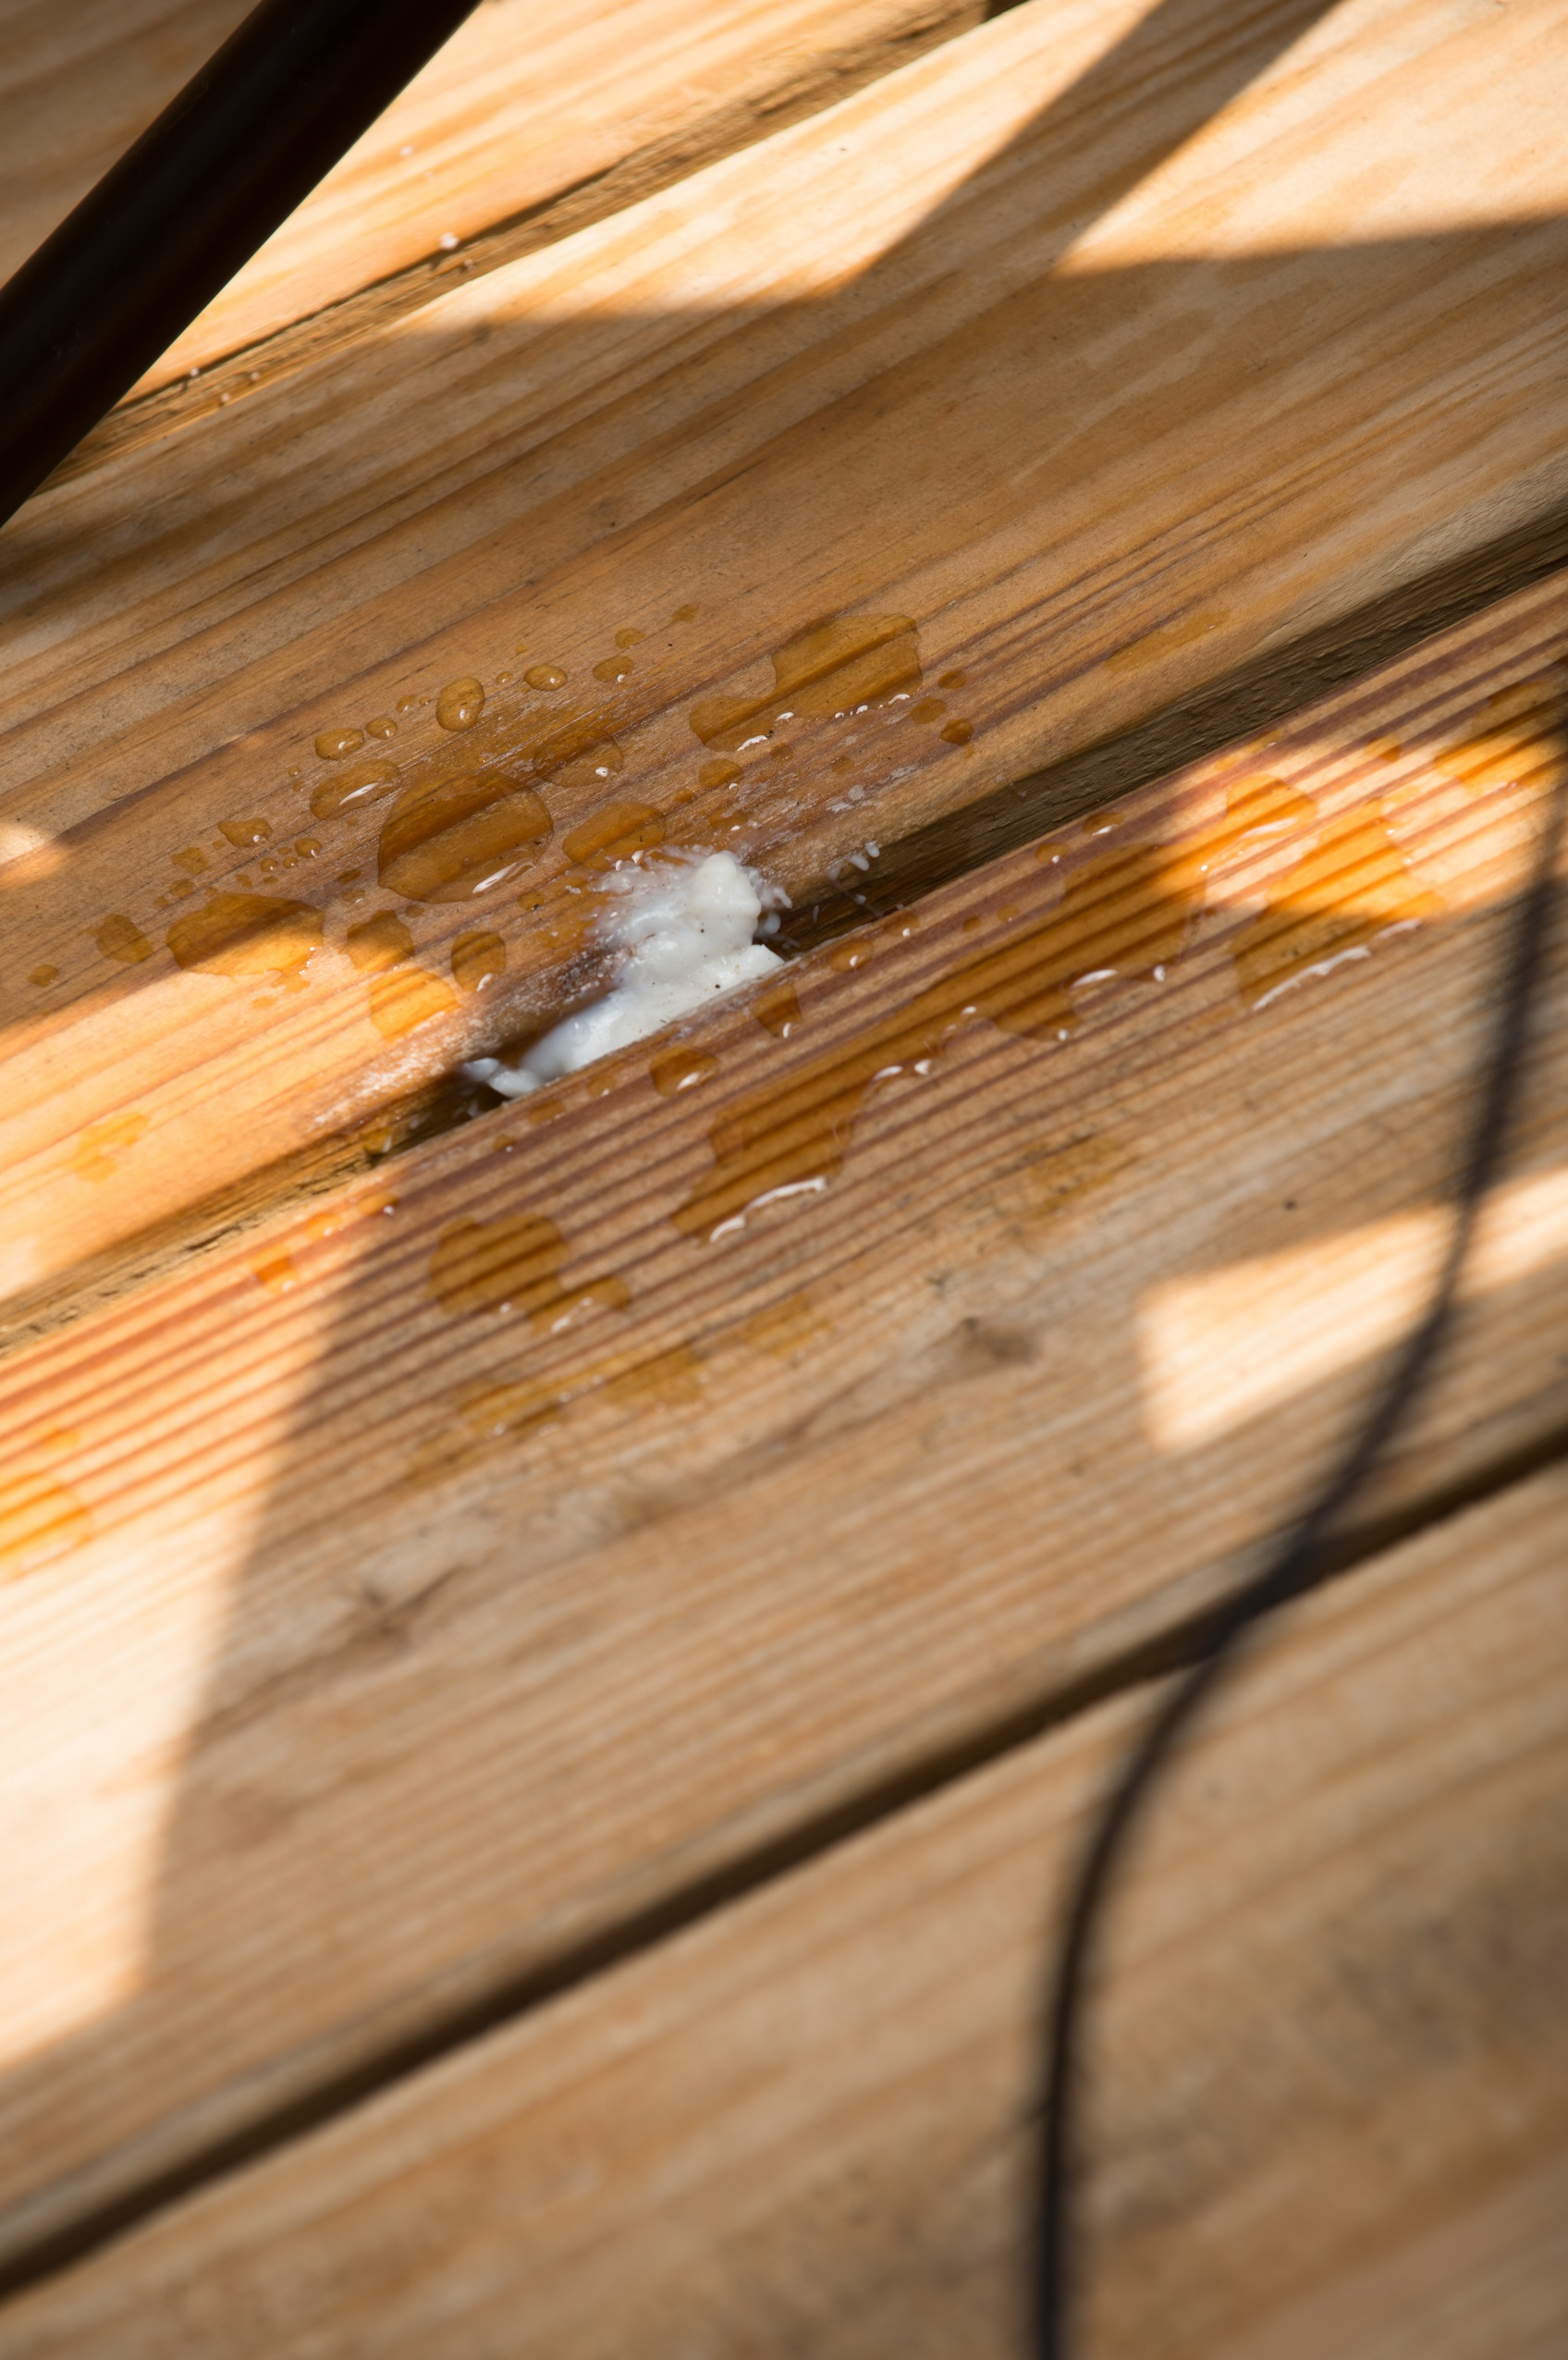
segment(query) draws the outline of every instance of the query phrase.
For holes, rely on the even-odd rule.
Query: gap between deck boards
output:
[[[841,50],[821,53],[791,74],[781,89],[755,89],[474,234],[454,251],[424,257],[207,363],[195,384],[185,378],[126,399],[52,472],[50,485],[64,483],[181,428],[309,364],[347,351],[458,286],[551,246],[823,111],[1020,1],[934,0],[908,19]]]
[[[674,1936],[1098,1706],[1157,1681],[1192,1659],[1213,1620],[1212,1607],[1169,1627],[1154,1638],[1094,1666],[1087,1674],[907,1764],[741,1857],[724,1863],[632,1914],[195,2152],[67,2226],[0,2261],[0,2305],[73,2268],[197,2192],[272,2156],[401,2082],[633,1959],[651,1952]],[[1332,1554],[1331,1582],[1341,1582],[1380,1560],[1393,1548],[1512,1491],[1568,1457],[1568,1426],[1534,1440],[1446,1488],[1347,1530]]]
[[[1116,733],[1043,770],[1031,773],[902,838],[888,838],[864,906],[824,880],[819,905],[787,914],[776,948],[798,955],[872,919],[904,908],[1050,830],[1064,826],[1256,732],[1568,564],[1568,505],[1393,588],[1180,699],[1129,731]],[[472,1100],[449,1075],[383,1107],[361,1131],[339,1132],[196,1203],[78,1266],[39,1300],[10,1306],[0,1324],[0,1359],[197,1261],[250,1231],[469,1122]]]

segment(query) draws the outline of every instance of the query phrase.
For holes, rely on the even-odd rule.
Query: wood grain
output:
[[[683,0],[606,0],[552,19],[520,0],[488,0],[141,381],[139,396],[234,354],[254,355],[270,375],[286,355],[253,349],[328,311],[338,316],[287,344],[287,361],[340,346],[440,292],[454,274],[488,269],[608,215],[792,121],[806,117],[980,20],[980,0],[756,0],[716,13]],[[341,308],[362,291],[371,298],[345,317]]]
[[[6,1752],[13,1924],[0,2008],[14,2062],[1,2095],[11,2252],[446,2024],[834,1813],[863,1811],[1162,1642],[1256,1559],[1354,1419],[1428,1283],[1498,990],[1509,906],[1561,761],[1566,582],[1545,584],[1300,719],[793,965],[796,1025],[764,986],[678,1033],[708,1079],[663,1097],[646,1047],[392,1162],[11,1357],[4,1371]],[[1448,1369],[1366,1513],[1404,1516],[1547,1444],[1566,1420],[1565,977],[1559,952],[1541,998],[1529,1098]],[[92,1138],[83,1192],[134,1170],[142,1133]]]
[[[1151,1698],[1136,1694],[1035,1742],[185,2206],[0,2316],[0,2354],[55,2360],[112,2348],[126,2360],[541,2355],[808,2353],[831,2360],[1018,2354],[1037,2017],[1053,1904],[1093,1805]],[[1567,1479],[1559,1469],[1442,1526],[1337,1585],[1268,1630],[1160,1798],[1117,1908],[1094,2016],[1084,2352],[1094,2359],[1546,2360],[1567,2334],[1568,2048],[1560,1994],[1568,1962],[1564,1832]]]
[[[485,268],[581,226],[831,102],[979,19],[979,0],[853,0],[830,10],[818,0],[696,11],[687,0],[595,0],[563,18],[543,18],[521,0],[487,0],[145,376],[97,449],[124,449],[167,426],[166,407],[147,414],[146,396],[374,289],[379,296],[329,332],[337,343],[440,292],[454,274]],[[29,0],[9,0],[0,15],[0,281],[24,260],[240,20],[244,0],[148,0],[72,10],[67,18]],[[273,375],[283,356],[269,350],[263,365]]]
[[[67,11],[36,0],[3,0],[0,9],[0,283],[8,278],[247,14],[246,0],[80,0]]]
[[[253,397],[48,492],[10,528],[2,726],[8,841],[35,850],[7,867],[2,1284],[18,1303],[63,1302],[158,1223],[203,1228],[260,1171],[342,1159],[348,1140],[506,1029],[533,1026],[593,982],[565,840],[606,793],[594,745],[615,740],[613,791],[657,809],[670,835],[732,842],[813,900],[867,836],[883,844],[1104,733],[1545,505],[1562,488],[1562,56],[1549,0],[1498,9],[1378,1],[1314,23],[1315,6],[1034,0],[814,118]],[[484,921],[507,939],[508,974],[481,1002],[456,992],[446,970],[470,908],[414,905],[407,922],[432,981],[410,1032],[386,1042],[342,940],[374,908],[375,811],[316,824],[311,800],[341,775],[315,742],[387,717],[406,781],[484,764],[517,768],[546,794],[556,842]],[[788,725],[790,741],[751,748],[738,787],[701,783],[729,755],[692,729],[716,702],[767,701],[773,663],[826,614],[913,621],[928,698]],[[184,892],[286,891],[325,931],[300,993],[178,970],[166,946]],[[82,1135],[119,1112],[129,1091],[149,1119],[133,1188],[82,1194],[67,1177]],[[481,722],[455,737],[434,719],[442,686],[472,678],[486,692]],[[270,828],[274,869],[219,832],[255,820]],[[631,630],[644,633],[622,679],[599,680]],[[522,684],[541,659],[570,674],[559,692]]]

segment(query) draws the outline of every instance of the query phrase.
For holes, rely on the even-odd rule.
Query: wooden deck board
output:
[[[1150,1701],[1145,1691],[1081,1718],[218,2188],[0,2316],[0,2354],[54,2360],[115,2348],[116,2360],[391,2359],[434,2354],[584,2360],[635,2351],[992,2358],[1019,2353],[1020,2234],[1047,1925],[1087,1810]],[[1118,1908],[1095,2021],[1088,2266],[1090,2360],[1546,2360],[1568,2329],[1562,2215],[1567,2154],[1562,1678],[1568,1671],[1568,1478],[1554,1469],[1365,1567],[1269,1629],[1162,1798]]]
[[[301,1157],[339,1162],[357,1131],[507,1026],[536,1023],[589,982],[563,842],[606,793],[588,739],[614,738],[614,793],[655,806],[671,835],[731,842],[810,896],[868,835],[884,843],[1096,738],[1547,503],[1562,489],[1561,49],[1547,0],[1499,11],[1379,3],[1307,31],[1309,6],[1041,6],[1035,0],[774,139],[190,427],[58,486],[11,526],[3,751],[10,842],[37,848],[7,869],[6,1126],[0,1281],[13,1302],[64,1301],[103,1258]],[[342,937],[374,908],[376,810],[318,822],[312,800],[343,772],[312,751],[319,734],[400,714],[398,740],[362,748],[415,779],[487,762],[534,779],[549,805],[556,839],[505,904],[411,910],[429,1014],[392,1043],[374,1031]],[[912,619],[931,704],[795,723],[788,762],[753,747],[737,786],[701,783],[729,754],[692,727],[714,698],[769,695],[771,658],[827,611]],[[256,1014],[257,983],[180,973],[165,945],[184,894],[218,887],[298,895],[325,928],[302,991]],[[68,1176],[83,1134],[120,1112],[128,1082],[148,1121],[134,1189],[81,1192]],[[452,989],[450,942],[480,916],[507,939],[508,975],[481,1002]],[[434,719],[442,684],[471,676],[487,692],[481,722],[455,737]],[[595,681],[628,629],[645,633],[625,681]],[[227,842],[220,822],[267,824],[271,853]],[[520,680],[541,657],[571,676],[547,696]]]
[[[1040,1929],[1006,1847],[1062,1834],[1125,1706],[962,1777],[1165,1659],[1204,1605],[1256,1562],[1354,1420],[1428,1278],[1473,1106],[1511,897],[1562,762],[1568,574],[1479,615],[1369,680],[1070,828],[1041,771],[1550,519],[1567,493],[1564,54],[1550,0],[1041,0],[949,39],[969,19],[905,0],[702,18],[685,0],[630,0],[518,52],[521,0],[486,8],[194,332],[204,359],[262,335],[187,397],[168,387],[122,409],[0,540],[0,1744],[15,1936],[0,1969],[0,2269],[887,1818],[771,1895],[464,2057],[0,2320],[64,2354],[133,2319],[151,2351],[444,2351],[448,2317],[469,2360],[515,2320],[517,2248],[452,2232],[487,2154],[503,2212],[557,2150],[569,2193],[539,2197],[541,2350],[1007,2349],[1023,1976]],[[1238,2024],[1221,2169],[1184,2113],[1168,2022],[1133,1970],[1135,2071],[1109,2098],[1106,2353],[1133,2355],[1173,2305],[1219,2360],[1525,2360],[1562,2341],[1540,2258],[1562,2125],[1492,2020],[1367,2068],[1368,2154],[1392,2148],[1390,2194],[1344,2177],[1348,2114],[1313,2050],[1299,2161],[1329,2197],[1294,2229],[1269,2110],[1289,2062],[1212,1943],[1175,1943],[1196,2056],[1202,2008]],[[1242,1709],[1263,1791],[1377,1824],[1269,1901],[1204,1852],[1157,1873],[1167,1908],[1251,1927],[1292,2038],[1368,2056],[1411,1925],[1453,1930],[1419,1988],[1525,2022],[1536,1956],[1476,1962],[1488,1911],[1513,1935],[1547,1870],[1534,1757],[1510,1754],[1560,1637],[1541,1569],[1556,1478],[1519,1490],[1313,1609],[1323,1697]],[[680,1029],[702,1087],[664,1097],[648,1053],[381,1162],[466,1051],[518,1037],[605,974],[590,868],[564,844],[608,794],[755,857],[794,892],[799,1016],[757,1021],[765,994]],[[1374,1493],[1356,1548],[1550,1456],[1568,1430],[1563,943],[1451,1362]],[[499,905],[406,903],[376,881],[385,795],[333,814],[345,773],[384,760],[392,789],[492,764],[531,781],[555,836]],[[869,2077],[840,2127],[824,2083],[790,2080],[776,2224],[746,2177],[774,2133],[728,2074],[767,2038],[749,1928],[841,1925],[788,2003],[818,2025],[852,1955],[843,2035]],[[195,8],[92,20],[58,198],[217,19]],[[937,1888],[915,1867],[959,1825],[1001,1827],[974,1908],[1013,1877],[998,1957],[944,1988]],[[172,946],[213,891],[287,897],[302,966],[187,971]],[[1390,1599],[1453,1595],[1452,1752],[1372,1629]],[[928,1939],[930,2057],[877,2083],[878,1942]],[[395,132],[438,154],[476,269],[434,300]],[[599,2169],[558,2104],[594,2045],[641,2161]],[[683,2019],[640,2082],[622,1989],[709,1994],[717,2048]],[[400,913],[399,1015],[346,953],[373,913]],[[827,618],[884,651],[799,695],[806,637]],[[507,967],[483,996],[457,987],[454,936],[505,938]],[[42,18],[23,25],[39,122],[70,88]],[[1360,1898],[1324,1952],[1306,1938],[1314,1898]],[[407,2320],[362,2290],[409,2255]],[[412,2124],[413,2169],[390,2188],[384,2125]],[[1427,1864],[1401,1885],[1394,1858],[1417,1820]],[[515,1248],[505,1294],[468,1257]]]
[[[67,11],[38,0],[4,0],[0,18],[0,283],[10,277],[242,18],[247,0],[87,0]]]
[[[487,0],[145,376],[126,411],[89,442],[98,455],[146,437],[151,419],[166,430],[167,405],[147,406],[145,395],[316,320],[316,341],[359,333],[341,308],[358,296],[363,318],[388,317],[439,290],[445,275],[493,267],[496,258],[558,236],[832,101],[979,19],[979,0],[775,0],[700,11],[684,0],[598,0],[546,21],[523,0]],[[0,279],[31,252],[245,14],[243,0],[136,0],[61,13],[9,0],[0,79]],[[216,384],[193,389],[180,408],[200,412],[249,371],[220,371]],[[270,376],[284,356],[258,355]],[[294,361],[311,338],[289,338]]]
[[[1567,582],[1525,593],[1274,735],[1125,802],[793,965],[801,1025],[781,1039],[745,996],[680,1034],[717,1069],[697,1088],[661,1098],[644,1048],[436,1142],[9,1358],[0,1419],[10,1445],[6,1660],[30,1669],[6,1736],[30,1885],[0,2013],[18,2047],[5,2098],[13,2248],[434,2029],[712,1876],[1054,1704],[1183,1624],[1289,1519],[1422,1298],[1496,1001],[1508,903],[1560,761]],[[1566,1420],[1562,963],[1544,991],[1528,1103],[1450,1366],[1366,1513],[1405,1515],[1548,1443]],[[101,1140],[112,1177],[137,1142]]]

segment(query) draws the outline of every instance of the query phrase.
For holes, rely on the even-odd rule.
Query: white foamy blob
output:
[[[680,861],[663,860],[648,869],[629,862],[605,879],[604,891],[620,900],[606,910],[606,938],[629,954],[614,988],[603,998],[570,1016],[535,1042],[514,1068],[490,1057],[468,1063],[464,1073],[508,1097],[520,1097],[652,1034],[717,995],[757,978],[784,964],[753,935],[776,931],[787,896],[726,852]]]

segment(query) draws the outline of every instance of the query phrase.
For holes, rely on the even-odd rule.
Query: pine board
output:
[[[767,986],[520,1107],[433,1141],[10,1357],[0,1404],[8,1458],[4,1653],[18,1691],[6,1726],[13,1926],[0,2010],[15,2059],[4,2096],[7,2249],[14,2251],[454,2020],[748,1860],[1064,1703],[1182,1625],[1292,1516],[1422,1298],[1491,1025],[1509,905],[1561,760],[1568,583],[1558,579],[1461,628],[1275,733],[1168,781],[794,964],[795,1025]],[[1529,1098],[1450,1365],[1366,1514],[1406,1517],[1550,1442],[1566,1418],[1565,971],[1560,944],[1540,1002]],[[102,1133],[92,1151],[114,1177],[140,1141]]]
[[[60,483],[9,527],[1,727],[7,864],[0,1283],[17,1318],[69,1305],[314,1172],[340,1171],[463,1051],[541,1021],[594,982],[569,842],[614,786],[677,838],[730,842],[813,901],[868,836],[884,845],[1109,732],[1550,504],[1563,489],[1564,56],[1550,0],[1359,0],[1315,25],[1307,3],[1031,1],[804,122],[183,428]],[[311,806],[354,766],[317,756],[317,740],[385,719],[400,733],[356,749],[415,782],[487,766],[542,793],[555,833],[521,883],[481,905],[407,904],[423,986],[388,1040],[345,945],[349,927],[397,903],[377,890],[374,796],[322,823]],[[716,708],[762,710],[824,614],[871,633],[907,618],[926,694],[834,719],[833,684],[730,784],[702,783],[729,759]],[[286,959],[321,935],[297,993],[178,967],[168,939],[212,887],[304,903],[281,920]],[[81,1187],[74,1160],[130,1098],[145,1120],[130,1186]],[[505,940],[506,976],[479,997],[454,985],[452,942],[478,922]],[[469,731],[438,725],[441,689],[476,679],[486,700]],[[267,826],[271,852],[225,839],[222,824]],[[559,691],[523,685],[541,658],[570,675]]]
[[[598,0],[549,18],[522,0],[484,0],[418,77],[151,369],[94,449],[121,449],[168,424],[167,404],[149,407],[146,396],[162,386],[183,393],[180,409],[202,411],[225,384],[247,385],[252,350],[331,312],[334,324],[314,333],[339,341],[440,291],[449,275],[483,268],[578,227],[822,106],[978,19],[979,0],[782,0],[703,11],[684,0]],[[60,13],[14,0],[0,15],[0,279],[24,260],[247,13],[241,0],[140,0]],[[206,388],[178,384],[242,352],[248,360]],[[286,358],[270,350],[254,356],[271,375]],[[311,344],[296,334],[290,356]]]
[[[823,2360],[1010,2360],[1021,2352],[1022,2243],[1046,1928],[1093,1801],[1152,1698],[1145,1691],[1095,1711],[484,2042],[166,2217],[0,2316],[0,2354],[62,2360],[114,2349],[117,2360],[604,2360],[632,2351],[731,2357],[806,2351]],[[1094,2013],[1085,2360],[1547,2360],[1568,2338],[1568,2043],[1561,1997],[1568,1960],[1565,1831],[1568,1480],[1559,1468],[1437,1529],[1345,1579],[1270,1629],[1163,1793],[1118,1907]]]
[[[807,116],[979,20],[981,0],[755,0],[716,12],[682,0],[606,0],[551,19],[523,0],[488,0],[141,381],[139,395],[237,354],[271,370],[322,343],[336,346],[438,292],[447,274],[487,269],[611,213],[795,119]],[[304,320],[319,321],[314,336],[291,336],[285,354],[256,350]],[[234,369],[220,380],[239,387],[245,375]]]
[[[245,0],[79,0],[68,11],[47,5],[47,0],[6,0],[0,6],[0,283],[12,275],[248,12]]]

